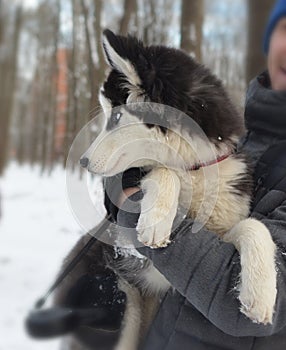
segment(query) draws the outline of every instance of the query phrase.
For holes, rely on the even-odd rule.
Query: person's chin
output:
[[[272,82],[272,88],[273,90],[282,91],[286,91],[286,69],[284,68],[280,68],[277,73],[275,77]]]

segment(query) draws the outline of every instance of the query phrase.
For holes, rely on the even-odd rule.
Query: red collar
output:
[[[206,162],[201,162],[194,165],[189,168],[187,168],[187,171],[192,171],[200,169],[202,167],[204,167],[212,165],[220,162],[224,160],[229,157],[232,153],[228,153],[228,154],[223,155],[213,160]]]

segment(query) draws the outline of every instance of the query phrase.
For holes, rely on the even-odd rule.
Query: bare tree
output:
[[[123,15],[120,21],[119,28],[119,33],[123,35],[125,35],[128,33],[129,25],[131,18],[131,17],[136,15],[138,9],[137,8],[137,0],[124,0],[124,4]]]
[[[40,139],[41,150],[39,154],[43,171],[48,166],[52,166],[53,157],[54,135],[54,129],[56,106],[56,86],[55,86],[57,70],[57,53],[58,45],[60,5],[58,0],[54,0],[54,3],[45,3],[43,2],[39,8],[39,35],[40,39],[39,64],[40,84],[39,88],[40,92],[39,99],[41,102],[40,109],[41,111],[40,116],[41,120]]]
[[[202,61],[202,31],[203,27],[204,7],[204,0],[182,0],[181,5],[181,38],[180,47],[187,52],[194,55],[198,61]]]
[[[95,34],[96,50],[98,58],[98,64],[96,74],[98,83],[102,82],[104,77],[104,73],[106,65],[101,45],[101,41],[102,27],[101,23],[103,8],[103,4],[102,0],[94,0],[95,4],[95,10],[93,26]],[[97,95],[95,96],[98,96],[98,92],[97,90]],[[136,0],[133,1],[136,2]]]
[[[262,72],[266,67],[265,57],[263,54],[262,48],[263,38],[266,22],[269,15],[269,12],[274,2],[273,0],[262,0],[258,1],[252,0],[248,0],[247,4],[248,6],[248,41],[247,48],[246,71],[246,79],[247,83],[256,75]]]
[[[3,43],[4,31],[4,26],[3,9],[3,4],[2,0],[0,0],[0,45],[4,44]]]
[[[7,16],[8,11],[12,11],[11,9],[5,8],[4,3],[0,3],[1,8],[0,15],[0,48],[2,52],[0,59],[0,104],[1,108],[0,127],[0,174],[2,173],[6,164],[7,158],[9,139],[9,130],[12,112],[17,74],[17,59],[18,55],[20,34],[22,22],[22,6],[17,6],[13,17],[13,23],[9,22],[10,16]]]
[[[91,110],[97,105],[98,101],[98,91],[100,83],[102,82],[104,70],[104,62],[101,45],[101,19],[102,7],[103,3],[102,0],[94,0],[93,5],[88,7],[85,3],[85,1],[81,0],[81,6],[84,19],[84,23],[85,33],[86,38],[88,75],[87,78],[89,83],[90,105],[89,109]],[[88,24],[93,21],[92,25]]]
[[[129,26],[130,30],[129,31],[142,39],[145,44],[150,45],[163,45],[165,44],[170,45],[170,42],[172,42],[174,35],[174,19],[176,11],[176,2],[169,0],[137,0],[137,14],[135,17],[135,21],[136,25],[135,28]],[[162,17],[162,10],[165,13]]]
[[[68,102],[68,112],[66,115],[66,124],[65,149],[64,153],[67,155],[72,142],[75,136],[77,128],[77,121],[79,113],[78,108],[78,95],[77,90],[78,80],[76,72],[77,64],[76,56],[78,51],[78,48],[76,35],[78,27],[78,9],[77,5],[74,0],[72,3],[72,46],[68,61],[69,73],[69,79]],[[65,159],[64,162],[65,165]]]

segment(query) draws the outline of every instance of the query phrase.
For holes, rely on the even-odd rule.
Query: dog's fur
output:
[[[154,248],[166,246],[170,241],[171,230],[179,205],[189,211],[188,215],[193,218],[199,218],[207,228],[217,233],[225,241],[234,244],[241,257],[241,278],[238,288],[242,312],[255,322],[272,323],[276,294],[275,247],[267,228],[261,223],[248,217],[252,191],[252,183],[250,171],[245,156],[235,151],[237,143],[243,131],[243,124],[221,83],[209,70],[182,51],[162,46],[144,46],[142,42],[131,36],[123,37],[106,30],[103,35],[103,47],[110,70],[100,92],[100,101],[106,117],[105,128],[84,156],[89,159],[88,171],[110,177],[131,167],[142,167],[148,169],[148,174],[142,179],[140,186],[144,194],[141,204],[141,212],[137,226],[138,240],[144,244]],[[151,295],[153,300],[158,300],[158,296],[166,291],[170,285],[148,260],[143,260],[145,268],[141,268],[142,260],[132,256],[126,257],[121,256],[119,260],[109,255],[107,259],[109,266],[121,277],[121,288],[127,292],[128,305],[121,339],[116,349],[136,349],[139,338],[143,333],[141,329],[142,317],[148,324],[152,318],[152,311],[148,312],[148,316],[142,316],[142,301],[146,295]],[[176,116],[175,109],[172,120],[172,107],[182,112],[196,122],[207,137],[203,137],[187,123],[182,125]],[[204,173],[205,169],[218,171],[219,176],[204,183]],[[225,159],[214,164],[207,163],[225,155]],[[166,105],[170,106],[171,113],[163,109]],[[139,271],[134,280],[134,271]],[[149,113],[143,113],[145,107]],[[203,195],[208,200],[203,202]],[[199,167],[203,164],[209,166]]]

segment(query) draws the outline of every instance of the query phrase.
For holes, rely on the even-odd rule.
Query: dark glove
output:
[[[119,338],[121,325],[125,310],[126,301],[126,297],[125,293],[118,289],[116,275],[110,270],[106,270],[105,274],[90,275],[86,274],[82,276],[74,283],[62,305],[55,307],[42,310],[36,310],[31,313],[26,321],[26,328],[29,334],[33,337],[42,339],[64,335],[68,333],[72,334],[80,343],[85,345],[89,349],[93,349],[95,343],[98,349],[106,350],[114,347]]]
[[[123,190],[127,188],[139,186],[141,180],[147,173],[140,168],[131,168],[123,173],[118,174],[112,177],[109,177],[104,180],[105,196],[104,204],[108,214],[112,213],[111,214],[114,221],[118,221],[117,220],[118,207],[116,205],[118,202],[119,197]]]

